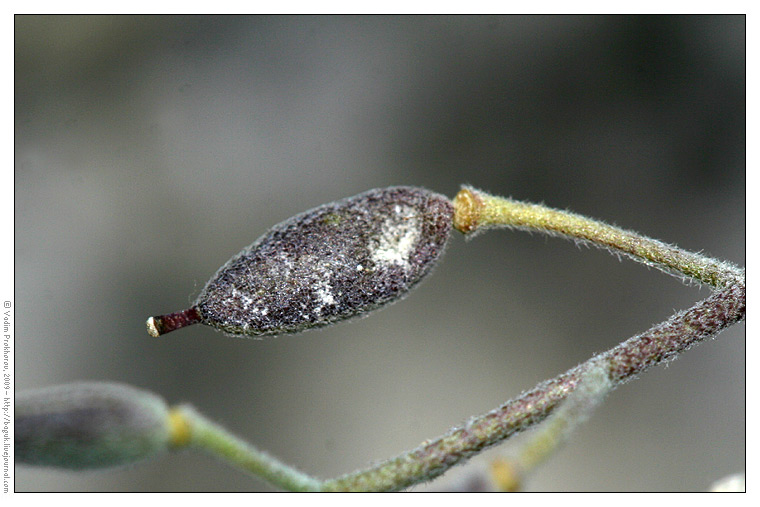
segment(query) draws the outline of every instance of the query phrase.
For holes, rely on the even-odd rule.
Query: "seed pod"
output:
[[[278,224],[225,264],[206,285],[192,307],[183,311],[148,319],[148,331],[154,337],[194,323],[210,325],[234,336],[254,336],[293,333],[325,325],[359,315],[401,298],[429,272],[443,251],[452,226],[453,207],[446,197],[421,188],[407,187],[392,187],[372,190],[356,196],[318,207]]]
[[[172,435],[168,409],[164,401],[156,395],[127,385],[107,383],[75,383],[27,391],[17,394],[15,401],[15,457],[17,463],[79,470],[123,465],[156,455],[170,448]]]

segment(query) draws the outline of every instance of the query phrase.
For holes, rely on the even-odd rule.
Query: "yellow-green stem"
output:
[[[638,234],[572,213],[534,204],[491,195],[469,187],[464,187],[454,199],[455,214],[454,222],[457,229],[467,235],[490,227],[508,227],[540,231],[551,234],[556,234],[588,242],[596,246],[626,254],[633,259],[669,272],[676,272],[703,283],[716,287],[723,287],[743,277],[743,271],[728,263],[717,261]]]

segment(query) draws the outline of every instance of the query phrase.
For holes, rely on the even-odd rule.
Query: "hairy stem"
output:
[[[681,352],[744,318],[745,308],[745,292],[743,284],[735,284],[717,292],[686,311],[676,314],[668,320],[551,380],[545,382],[528,392],[490,412],[470,420],[465,426],[453,429],[445,435],[416,449],[366,470],[354,473],[325,483],[324,490],[397,490],[437,477],[448,469],[481,451],[545,419],[576,387],[591,364],[604,364],[611,383],[618,385],[643,372],[653,365],[672,359]]]
[[[512,492],[521,490],[522,478],[529,472],[548,459],[569,437],[575,428],[588,419],[607,394],[615,387],[609,378],[607,363],[590,363],[577,387],[519,449],[513,458],[497,458],[490,463],[490,476],[493,483],[500,491]]]
[[[543,206],[490,195],[486,193],[466,186],[459,192],[454,201],[455,211],[454,226],[466,235],[492,227],[505,227],[529,230],[535,230],[549,234],[560,235],[624,254],[635,260],[670,273],[676,273],[715,287],[722,287],[744,279],[744,271],[731,264],[719,261],[616,227],[572,213]]]
[[[597,364],[589,364],[582,379],[578,386],[567,398],[562,404],[520,450],[517,461],[520,470],[523,474],[543,462],[566,440],[574,428],[587,420],[593,411],[614,387],[608,375],[608,364],[601,362]]]
[[[187,437],[186,446],[202,450],[238,467],[243,470],[260,477],[277,486],[290,491],[316,491],[320,489],[320,481],[309,476],[283,463],[235,436],[219,425],[209,420],[190,406],[181,406],[174,411],[182,418],[182,422],[186,427]]]

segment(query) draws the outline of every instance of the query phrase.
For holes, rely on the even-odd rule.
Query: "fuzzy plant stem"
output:
[[[494,227],[503,227],[534,231],[562,236],[610,250],[614,253],[623,253],[634,260],[659,269],[671,274],[679,275],[718,288],[734,283],[744,283],[744,271],[729,263],[719,261],[616,227],[572,213],[543,206],[491,195],[469,187],[464,187],[455,198],[454,227],[467,235]]]
[[[608,393],[614,388],[607,371],[608,366],[605,362],[597,363],[589,362],[581,380],[576,388],[538,429],[533,432],[530,437],[520,448],[515,457],[510,459],[498,458],[490,464],[490,476],[495,486],[502,491],[512,492],[520,490],[523,477],[554,454],[561,445],[568,440],[574,429],[586,421]]]
[[[537,205],[492,196],[470,188],[463,188],[454,201],[454,226],[466,235],[490,227],[507,227],[538,231],[568,237],[624,254],[637,261],[713,286],[716,290],[706,299],[555,378],[544,382],[492,411],[472,419],[435,440],[423,442],[419,447],[366,469],[324,481],[310,477],[276,460],[229,433],[188,407],[179,409],[178,425],[187,424],[187,445],[207,451],[282,488],[294,490],[349,491],[380,491],[399,490],[437,477],[453,466],[521,431],[546,419],[579,385],[590,380],[604,387],[589,398],[579,397],[580,404],[566,408],[568,417],[583,420],[584,409],[573,415],[573,410],[595,405],[606,392],[644,372],[653,365],[674,359],[677,355],[699,342],[744,319],[746,310],[745,272],[730,264],[721,262],[578,215]],[[540,461],[555,444],[550,442],[546,450],[537,445],[526,458],[531,464]],[[560,422],[562,427],[574,425],[578,420]]]
[[[289,491],[320,491],[320,481],[307,475],[267,454],[234,435],[218,424],[208,419],[190,406],[184,405],[173,409],[175,433],[180,435],[178,448],[194,448],[203,451],[256,476],[260,477],[274,485]]]
[[[591,363],[603,364],[612,383],[617,386],[645,371],[651,366],[674,358],[681,352],[744,318],[745,308],[745,291],[743,285],[735,284],[717,292],[688,310],[675,315],[668,320],[559,376],[540,385],[490,412],[470,420],[467,424],[413,450],[370,469],[358,472],[327,482],[324,487],[331,490],[397,490],[437,477],[448,469],[499,442],[542,421],[576,388]]]

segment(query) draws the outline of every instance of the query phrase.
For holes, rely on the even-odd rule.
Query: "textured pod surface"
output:
[[[234,335],[271,335],[297,332],[361,314],[402,297],[429,272],[443,251],[451,230],[453,207],[445,196],[416,187],[391,187],[371,191],[307,211],[275,226],[223,266],[205,286],[194,306],[202,322]]]
[[[127,385],[108,383],[76,383],[20,392],[15,398],[14,435],[16,463],[72,469],[103,468],[131,463],[165,451],[169,448],[171,436],[167,406],[160,396]]]

